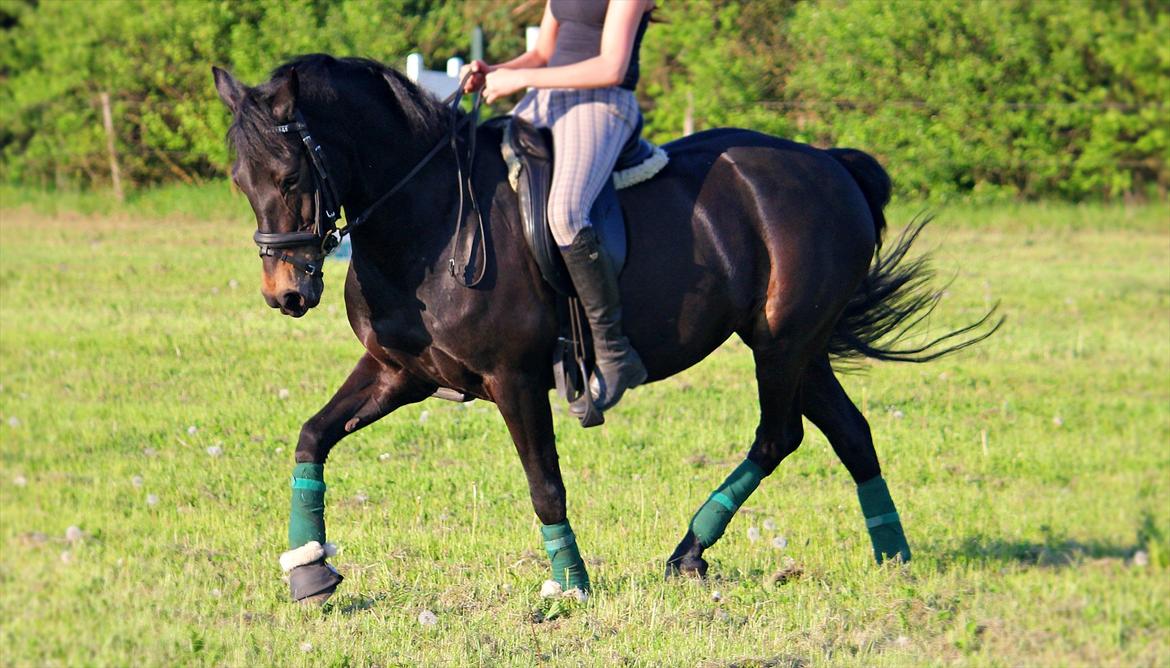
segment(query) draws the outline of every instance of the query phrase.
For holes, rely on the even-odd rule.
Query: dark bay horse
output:
[[[761,418],[746,459],[701,507],[667,565],[667,573],[706,573],[703,551],[711,547],[748,495],[802,441],[802,414],[822,430],[855,481],[877,559],[910,557],[909,548],[880,470],[869,427],[834,375],[830,360],[852,357],[921,362],[975,343],[991,333],[987,318],[924,346],[901,350],[890,343],[932,309],[939,296],[924,284],[929,274],[921,261],[903,261],[918,228],[912,228],[893,249],[878,255],[891,182],[876,160],[856,150],[824,150],[745,130],[725,129],[699,133],[665,145],[671,161],[656,178],[620,192],[628,229],[628,262],[621,279],[626,329],[653,382],[697,364],[735,333],[753,350]],[[517,204],[498,151],[500,131],[481,126],[469,181],[455,175],[467,167],[467,141],[440,151],[353,234],[353,253],[344,288],[348,319],[366,351],[340,389],[301,429],[295,455],[290,550],[281,557],[297,599],[325,599],[342,579],[326,562],[323,466],[333,446],[348,434],[445,387],[496,404],[515,443],[544,532],[555,580],[565,589],[588,590],[588,579],[568,519],[550,409],[551,363],[557,332],[554,293],[543,281],[522,237]],[[319,303],[323,288],[316,225],[329,205],[360,212],[393,187],[431,150],[453,134],[457,118],[397,72],[373,61],[311,54],[279,66],[268,82],[251,89],[215,67],[216,88],[235,118],[228,135],[237,155],[232,176],[255,210],[261,247],[266,239],[288,239],[263,258],[262,294],[270,306],[298,318]],[[483,256],[483,281],[466,288],[448,270],[449,259],[474,257]],[[482,217],[483,237],[457,236],[457,216],[462,210],[461,230],[479,229],[473,210],[459,205],[465,181],[473,188]],[[326,156],[328,184],[314,162]]]

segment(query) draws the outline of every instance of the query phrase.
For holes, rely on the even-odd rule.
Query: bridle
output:
[[[349,234],[369,220],[371,215],[404,187],[446,146],[450,146],[455,156],[460,190],[455,249],[459,247],[463,221],[465,187],[478,220],[479,234],[484,234],[483,222],[470,180],[475,155],[476,129],[482,98],[482,90],[476,91],[471,111],[459,117],[459,105],[463,96],[463,86],[472,74],[468,73],[461,81],[456,91],[442,103],[448,108],[451,121],[449,133],[432,147],[404,177],[343,227],[337,227],[336,223],[341,217],[341,204],[329,173],[327,161],[322,147],[312,136],[300,110],[294,112],[294,122],[275,126],[272,130],[281,134],[298,133],[310,159],[315,184],[314,197],[313,229],[288,232],[255,232],[253,237],[261,257],[272,257],[292,265],[312,277],[320,277],[323,273],[324,258],[331,254]],[[464,127],[468,127],[468,172],[465,179],[457,143],[459,133]],[[308,261],[283,250],[313,245],[317,250]],[[456,278],[467,287],[472,287],[480,281],[486,268],[486,251],[482,242],[480,246],[484,261],[476,277],[469,282]],[[450,274],[456,277],[454,251],[449,263]]]

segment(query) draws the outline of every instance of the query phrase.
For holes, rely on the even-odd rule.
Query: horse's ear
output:
[[[218,67],[213,66],[212,69],[215,85],[220,98],[231,111],[233,114],[237,112],[239,106],[245,95],[245,86],[238,81],[228,72]]]
[[[279,121],[292,121],[294,108],[299,86],[297,73],[295,68],[290,68],[284,80],[278,84],[272,95],[272,114]]]

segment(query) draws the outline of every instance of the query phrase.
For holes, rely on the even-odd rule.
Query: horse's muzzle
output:
[[[320,296],[307,295],[297,290],[287,290],[276,296],[263,295],[266,302],[271,308],[279,309],[282,314],[297,318],[304,316],[309,310],[318,305]]]

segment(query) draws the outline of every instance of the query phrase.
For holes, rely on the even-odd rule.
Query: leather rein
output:
[[[472,74],[468,73],[459,84],[457,90],[442,103],[448,108],[451,121],[449,133],[437,143],[392,187],[341,228],[336,225],[341,216],[341,204],[331,178],[323,148],[312,136],[300,110],[294,112],[294,122],[275,126],[274,131],[283,134],[298,133],[312,163],[315,185],[314,196],[314,225],[312,230],[299,230],[292,232],[255,232],[253,239],[259,249],[259,257],[272,257],[292,265],[309,276],[320,277],[323,273],[323,260],[339,246],[344,238],[368,221],[371,215],[405,187],[444,147],[449,146],[454,154],[459,184],[459,204],[454,251],[449,261],[449,271],[464,287],[473,287],[481,281],[486,270],[486,243],[480,244],[483,262],[476,275],[467,281],[456,275],[456,254],[462,234],[466,190],[478,222],[478,233],[483,236],[484,224],[471,182],[471,173],[474,162],[479,111],[482,103],[482,90],[476,91],[471,111],[459,117],[459,105],[463,97],[463,86]],[[465,176],[457,144],[459,132],[467,127],[468,169]],[[282,251],[312,245],[319,250],[307,260]]]

